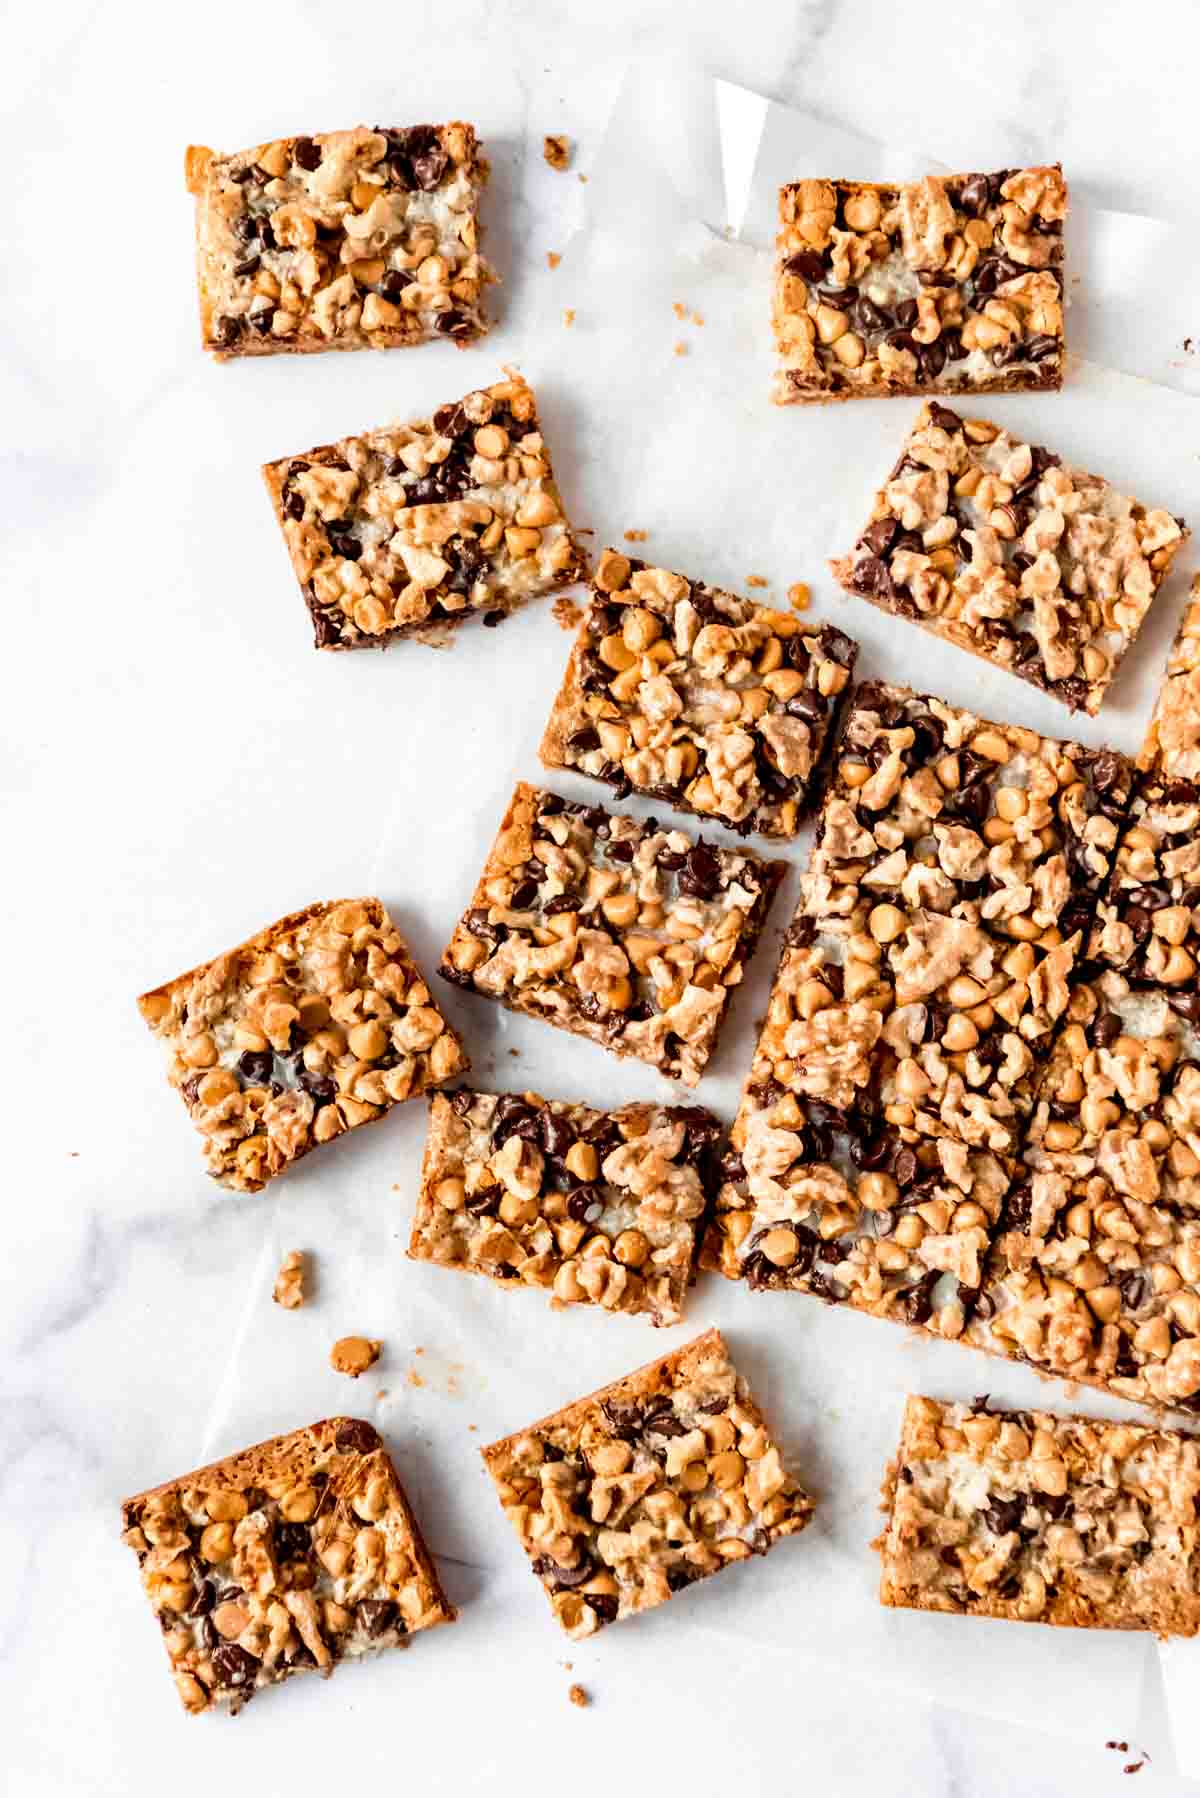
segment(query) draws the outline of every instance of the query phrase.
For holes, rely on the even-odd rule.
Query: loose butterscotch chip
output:
[[[336,1341],[330,1353],[330,1363],[334,1370],[351,1378],[356,1378],[366,1371],[379,1359],[382,1348],[382,1341],[358,1336],[347,1336]]]
[[[571,144],[569,138],[564,135],[545,135],[543,146],[543,158],[549,166],[558,171],[566,170],[570,166],[571,154]]]

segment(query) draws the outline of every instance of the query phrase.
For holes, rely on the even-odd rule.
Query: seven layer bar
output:
[[[1133,773],[1124,758],[987,721],[904,689],[865,684],[852,697],[801,905],[788,937],[735,1128],[704,1261],[757,1286],[792,1286],[958,1336],[975,1302],[1054,1027],[1067,1011],[1073,970],[1084,951],[1093,908],[1110,872]]]

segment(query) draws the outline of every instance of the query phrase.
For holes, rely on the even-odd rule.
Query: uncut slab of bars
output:
[[[255,1693],[305,1671],[328,1676],[344,1662],[400,1645],[411,1634],[455,1619],[390,1458],[373,1426],[363,1420],[331,1418],[253,1447],[124,1501],[122,1540],[137,1556],[143,1586],[159,1624],[180,1699],[192,1714],[219,1707],[235,1715]]]
[[[715,1045],[732,989],[741,982],[785,865],[763,861],[748,851],[720,850],[672,829],[567,801],[521,782],[514,792],[467,912],[456,928],[438,969],[444,979],[594,1041],[618,1055],[644,1060],[689,1086],[696,1085]]]
[[[1200,1627],[1200,1563],[1196,1547],[1196,1508],[1200,1485],[1200,1447],[1195,1439],[1166,1430],[1035,1412],[1004,1413],[973,1405],[910,1396],[905,1407],[900,1446],[883,1488],[886,1527],[874,1545],[881,1557],[880,1601],[888,1606],[1083,1628],[1151,1630],[1161,1636],[1193,1636]]]
[[[237,948],[140,997],[141,1015],[166,1051],[170,1084],[179,1091],[203,1140],[206,1169],[222,1186],[237,1192],[253,1193],[312,1149],[383,1116],[392,1107],[465,1070],[470,1065],[457,1037],[438,1010],[398,930],[377,898],[322,902],[273,923]]]
[[[1102,478],[1066,464],[1056,454],[1022,441],[985,419],[964,417],[934,401],[924,406],[851,554],[831,564],[840,584],[884,611],[911,621],[1045,691],[1072,709],[1095,715],[1187,533],[1180,519],[1120,493]]]
[[[486,172],[471,124],[457,122],[397,129],[352,130],[280,139],[227,155],[192,145],[186,155],[186,179],[195,203],[202,346],[222,360],[236,356],[404,346],[442,336],[463,347],[487,330],[480,299],[491,274],[477,251],[479,197]]]
[[[835,628],[755,603],[608,549],[597,564],[589,606],[540,748],[546,766],[570,768],[615,786],[620,797],[632,789],[745,834],[792,838],[813,801],[821,760],[857,655],[857,645]]]
[[[409,1256],[505,1282],[545,1289],[554,1305],[594,1304],[609,1312],[646,1315],[654,1325],[679,1322],[686,1288],[693,1274],[700,1229],[716,1185],[715,1144],[722,1127],[705,1109],[636,1104],[606,1111],[527,1094],[491,1094],[462,1090],[430,1098],[430,1124]]]
[[[813,1514],[813,1502],[786,1470],[761,1412],[732,1364],[720,1333],[713,1329],[687,1346],[481,1451],[501,1501],[562,1628],[573,1638],[586,1638],[605,1625],[660,1605],[687,1586],[805,1529]]]
[[[799,913],[790,929],[726,1161],[704,1262],[757,1287],[793,1287],[958,1337],[975,1307],[1054,1029],[1068,1010],[1071,974],[1084,952],[1094,904],[1112,869],[1133,772],[1124,758],[992,722],[903,689],[870,683],[857,688],[850,704]]]
[[[407,635],[439,640],[472,615],[493,626],[524,602],[577,580],[584,565],[564,515],[531,390],[519,376],[512,376],[408,424],[390,426],[271,462],[262,470],[321,649],[379,647]]]
[[[897,186],[810,179],[781,188],[773,321],[779,361],[772,396],[780,405],[927,392],[945,393],[1059,388],[1063,364],[1062,261],[1067,192],[1059,165],[929,178]]]

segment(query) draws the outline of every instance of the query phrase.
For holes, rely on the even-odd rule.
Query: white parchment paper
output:
[[[419,1101],[307,1162],[263,1199],[259,1271],[210,1423],[207,1451],[224,1452],[336,1410],[372,1416],[389,1440],[464,1620],[501,1602],[514,1646],[556,1628],[483,1474],[477,1447],[718,1324],[760,1396],[794,1466],[818,1497],[817,1519],[805,1536],[575,1650],[581,1667],[619,1654],[627,1630],[656,1636],[678,1683],[708,1680],[716,1655],[745,1668],[762,1656],[787,1658],[798,1680],[860,1681],[1093,1741],[1134,1733],[1150,1648],[1144,1636],[1040,1629],[883,1611],[876,1601],[877,1492],[908,1390],[1064,1408],[1067,1396],[1029,1373],[789,1294],[757,1295],[708,1276],[693,1291],[687,1324],[670,1332],[585,1309],[554,1314],[539,1295],[405,1260],[426,1117]],[[503,346],[538,389],[560,481],[592,547],[644,530],[643,554],[740,591],[753,574],[779,604],[792,581],[810,582],[814,609],[863,643],[860,673],[904,680],[1004,719],[1131,750],[1139,743],[1186,587],[1188,550],[1119,677],[1102,721],[1074,721],[1045,695],[836,590],[825,563],[851,544],[918,405],[905,399],[817,409],[771,407],[767,186],[804,170],[869,176],[930,166],[892,150],[867,163],[864,143],[687,71],[643,67],[623,88],[586,190],[587,222],[550,276],[523,337]],[[539,778],[535,749],[570,647],[544,606],[439,654],[402,646],[390,658],[425,657],[428,679],[398,714],[396,771],[377,836],[363,846],[363,888],[383,894],[428,971],[465,904],[515,778]],[[1200,417],[1184,393],[1078,360],[1063,395],[997,397],[988,410],[1006,424],[1177,512],[1192,511]],[[467,1039],[475,1082],[609,1104],[668,1092],[657,1074],[449,988],[440,996]],[[731,1119],[809,841],[785,851],[794,866],[751,976],[736,997],[720,1051],[696,1098]],[[316,1296],[302,1312],[284,1313],[269,1298],[282,1253],[298,1246],[316,1257]],[[328,1369],[331,1342],[351,1331],[385,1340],[381,1362],[354,1386]],[[420,764],[417,748],[451,708],[458,723],[454,756]],[[589,783],[555,774],[551,786],[604,799]],[[1121,1416],[1122,1406],[1088,1394],[1081,1408]],[[722,231],[742,195],[741,238]],[[465,379],[492,378],[478,351]]]

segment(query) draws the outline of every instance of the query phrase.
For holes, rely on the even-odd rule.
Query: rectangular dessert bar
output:
[[[553,1305],[596,1304],[609,1311],[645,1315],[656,1325],[677,1323],[693,1272],[700,1232],[715,1188],[718,1118],[702,1109],[636,1103],[605,1111],[525,1093],[483,1093],[462,1089],[430,1099],[430,1123],[409,1256],[549,1292]]]
[[[390,426],[266,464],[263,473],[314,627],[317,648],[379,647],[401,636],[443,634],[472,614],[493,626],[527,599],[549,593],[579,578],[585,566],[563,513],[530,387],[516,374],[408,424]]]
[[[601,1044],[616,1054],[645,1061],[690,1086],[697,1084],[716,1042],[731,992],[743,976],[786,865],[696,842],[682,832],[569,801],[521,782],[515,790],[469,906],[445,950],[439,971],[447,980]]]
[[[1052,1027],[1066,1010],[1071,972],[1084,955],[1094,908],[1110,876],[1134,773],[1126,758],[991,721],[901,687],[863,682],[852,695],[820,821],[812,863],[784,968],[790,982],[772,1031],[771,1060],[787,1064],[783,1083],[844,1108],[859,1094],[881,1098],[887,1121],[1006,1153],[1016,1150],[1015,1121],[1028,1114]],[[838,1072],[834,1091],[816,1084],[827,1063]]]
[[[481,1451],[497,1492],[563,1629],[575,1639],[586,1638],[607,1624],[664,1603],[684,1587],[806,1528],[814,1503],[783,1467],[779,1449],[745,1383],[731,1363],[721,1333],[712,1329],[688,1345]]]
[[[810,979],[799,955],[787,949],[721,1170],[715,1213],[706,1236],[701,1264],[759,1290],[793,1289],[953,1339],[961,1336],[978,1298],[988,1252],[1012,1174],[1011,1162],[988,1148],[888,1121],[887,1110],[869,1086],[840,1107],[840,1093],[814,1098],[805,1091],[804,1060],[827,1064],[856,1051],[848,1044],[818,1041],[823,1017],[831,1040],[839,1034],[835,1008],[808,1015]]]
[[[908,1397],[899,1450],[883,1488],[886,1527],[874,1545],[881,1557],[880,1601],[887,1606],[1086,1628],[1152,1630],[1161,1637],[1195,1635],[1200,1627],[1200,1556],[1197,1552],[1197,1495],[1200,1491],[1200,1442],[1168,1430],[1036,1412],[998,1413],[985,1406]]]
[[[1098,905],[1089,952],[1099,962],[1123,972],[1136,987],[1159,990],[1178,1016],[1200,1026],[1200,990],[1196,978],[1200,960],[1200,779],[1149,772],[1140,774],[1128,819],[1117,847],[1116,863],[1108,891]]]
[[[932,176],[898,186],[812,178],[782,187],[773,320],[779,363],[772,396],[780,405],[902,394],[1058,389],[1063,375],[1063,227],[1068,201],[1060,164],[986,173]]]
[[[1056,454],[1023,442],[985,419],[967,418],[933,401],[921,409],[894,468],[876,496],[870,518],[852,553],[830,564],[842,586],[892,615],[903,617],[1049,693],[1071,709],[1094,715],[1187,534],[1183,521],[1120,493],[1101,477],[1064,464]]]
[[[1044,1069],[1019,1176],[1010,1191],[968,1337],[975,1346],[1028,1361],[1040,1371],[1103,1387],[1126,1399],[1194,1411],[1200,1409],[1200,1068],[1197,1030],[1172,1007],[1170,989],[1132,986],[1123,973],[1093,970],[1090,980],[1077,985]]]
[[[221,360],[234,356],[405,346],[441,335],[463,347],[487,331],[481,295],[492,275],[477,251],[479,196],[486,174],[472,125],[459,121],[399,129],[358,129],[276,140],[225,156],[193,145],[186,154],[186,183],[195,200],[202,345]]]
[[[792,838],[815,795],[817,773],[857,654],[857,645],[835,628],[762,606],[609,549],[598,560],[590,603],[540,748],[546,766],[571,768],[615,786],[620,797],[633,789],[743,833]]]
[[[1182,617],[1138,765],[1169,780],[1200,782],[1200,574],[1192,581],[1192,597]]]
[[[282,1435],[128,1499],[123,1503],[123,1540],[137,1555],[143,1585],[163,1634],[179,1697],[192,1714],[219,1707],[235,1715],[256,1692],[308,1670],[328,1677],[339,1663],[399,1645],[410,1634],[455,1619],[389,1455],[372,1424],[340,1416]]]
[[[169,1082],[180,1093],[203,1140],[207,1172],[232,1192],[259,1192],[268,1181],[318,1145],[383,1116],[394,1104],[465,1071],[469,1063],[457,1037],[438,1010],[397,929],[377,897],[318,903],[271,924],[237,948],[139,997],[142,1016],[167,1053]]]

